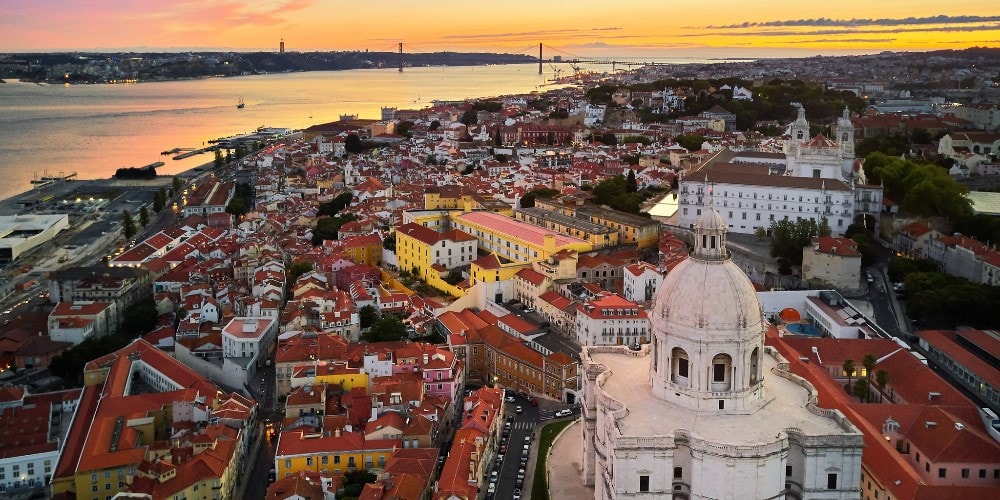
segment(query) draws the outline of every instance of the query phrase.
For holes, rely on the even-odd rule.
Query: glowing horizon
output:
[[[891,0],[875,5],[849,0],[832,5],[804,4],[787,0],[770,0],[757,4],[728,0],[690,6],[679,6],[645,0],[622,0],[615,3],[580,0],[573,2],[511,0],[480,5],[437,5],[387,0],[374,5],[355,6],[329,0],[184,0],[156,3],[140,0],[48,0],[6,0],[0,20],[0,52],[125,51],[276,51],[282,38],[288,51],[364,50],[391,51],[402,41],[406,52],[479,51],[534,54],[540,41],[550,48],[547,55],[599,56],[604,55],[682,57],[686,54],[709,54],[713,57],[789,54],[823,54],[950,49],[978,46],[1000,47],[1000,5],[980,0],[956,0],[944,6],[924,0]]]

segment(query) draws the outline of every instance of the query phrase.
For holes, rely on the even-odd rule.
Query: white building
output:
[[[823,283],[842,292],[856,293],[861,291],[861,269],[862,265],[861,254],[857,249],[857,243],[850,239],[826,236],[812,238],[812,245],[803,248],[802,277],[811,283]]]
[[[266,317],[235,317],[222,329],[223,343],[223,357],[228,358],[248,358],[256,363],[262,356],[267,356],[270,346],[276,341],[277,323],[274,318]]]
[[[726,222],[712,209],[696,223],[694,254],[671,270],[658,291],[651,311],[652,343],[637,351],[624,347],[585,347],[582,354],[585,377],[583,393],[583,471],[585,484],[594,486],[596,499],[641,498],[755,498],[838,499],[859,498],[863,436],[839,411],[818,408],[815,389],[806,381],[788,371],[785,359],[764,344],[765,320],[751,281],[730,259],[725,248]]]
[[[607,345],[634,345],[648,342],[650,325],[647,312],[636,303],[614,294],[609,293],[597,297],[579,306],[575,317],[577,340],[584,346]]]
[[[19,387],[8,387],[0,390],[0,425],[4,430],[0,442],[0,498],[16,498],[15,489],[48,486],[61,449],[65,442],[68,425],[60,426],[59,421],[69,421],[72,417],[80,398],[81,389],[35,394],[29,394]],[[30,489],[21,489],[20,493],[27,499]]]
[[[867,214],[877,218],[881,212],[882,187],[857,184],[854,173],[854,130],[846,111],[838,121],[836,132],[838,141],[834,142],[822,136],[808,139],[809,125],[800,106],[798,119],[792,123],[784,161],[777,164],[773,158],[761,159],[759,153],[735,154],[724,151],[679,181],[679,225],[692,228],[710,202],[724,215],[729,224],[727,229],[735,233],[752,234],[759,228],[767,229],[777,220],[826,219],[834,235],[841,236],[857,215]]]
[[[71,342],[75,345],[81,343],[88,338],[104,336],[117,330],[117,307],[115,302],[91,301],[65,301],[58,303],[48,317],[48,332],[52,341]]]
[[[663,274],[653,265],[643,261],[626,266],[623,275],[623,294],[625,299],[635,302],[650,302],[663,279]]]
[[[54,238],[59,232],[69,227],[68,215],[64,214],[38,215],[28,215],[0,216],[0,262],[8,262],[16,259],[23,253]]]

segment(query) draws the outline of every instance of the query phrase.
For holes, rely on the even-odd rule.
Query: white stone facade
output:
[[[839,499],[860,498],[862,434],[839,412],[816,407],[816,393],[809,383],[787,371],[787,361],[764,344],[765,323],[759,301],[749,280],[729,259],[725,247],[726,223],[714,209],[697,222],[694,254],[669,273],[657,293],[651,312],[652,343],[637,350],[616,346],[587,347],[583,352],[583,467],[585,484],[594,486],[596,499],[643,498],[810,498]]]

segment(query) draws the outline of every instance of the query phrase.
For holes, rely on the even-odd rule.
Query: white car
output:
[[[557,411],[555,414],[556,417],[563,417],[572,415],[572,410],[568,409],[564,409]]]
[[[509,403],[513,403],[515,402],[515,398],[512,396],[508,396],[504,399]]]

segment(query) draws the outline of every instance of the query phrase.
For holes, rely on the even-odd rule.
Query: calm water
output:
[[[341,114],[355,114],[363,118],[379,118],[381,106],[412,108],[428,106],[433,99],[455,99],[532,92],[553,75],[538,75],[536,65],[412,68],[400,73],[392,69],[297,73],[122,85],[42,85],[14,82],[0,85],[0,198],[29,189],[32,176],[76,171],[81,178],[107,178],[120,166],[140,166],[161,160],[167,164],[157,169],[160,174],[175,173],[213,160],[209,153],[175,161],[159,152],[179,147],[200,147],[211,139],[252,131],[261,125],[296,128],[337,120]],[[247,105],[243,110],[235,107],[241,96]]]
[[[428,106],[435,99],[449,100],[525,93],[545,89],[544,83],[553,77],[553,67],[546,65],[541,76],[534,64],[498,66],[409,68],[401,74],[393,69],[312,72],[118,85],[40,85],[16,82],[0,83],[0,199],[28,190],[32,177],[77,172],[80,178],[107,178],[122,166],[141,166],[161,160],[167,164],[157,169],[161,175],[179,172],[212,161],[211,154],[196,155],[178,162],[160,154],[163,150],[201,147],[213,139],[252,131],[261,126],[297,128],[337,120],[341,114],[355,114],[362,118],[379,118],[382,105],[404,109]],[[673,63],[706,62],[699,60],[661,60]],[[244,109],[235,108],[240,97],[247,103]],[[609,67],[597,66],[584,68],[609,72]]]

